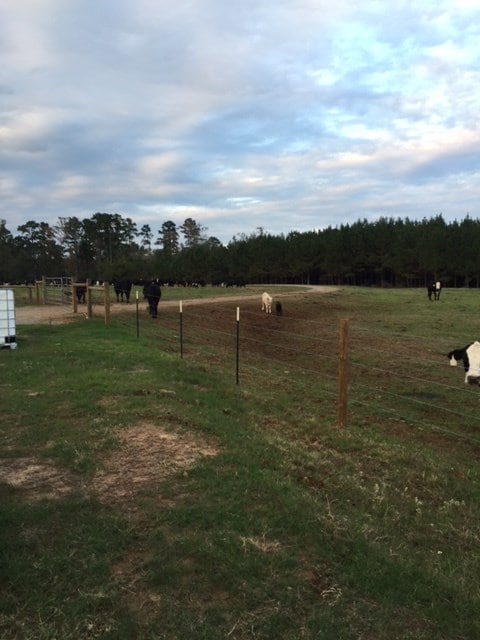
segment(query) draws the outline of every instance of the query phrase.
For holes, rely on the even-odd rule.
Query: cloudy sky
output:
[[[313,230],[382,216],[421,219],[442,213],[447,221],[480,215],[480,0],[112,0],[0,0],[0,215],[11,232],[29,220],[57,223],[60,216],[90,217],[96,212],[118,213],[156,232],[167,219],[179,224],[191,217],[223,242],[258,229],[274,234]]]

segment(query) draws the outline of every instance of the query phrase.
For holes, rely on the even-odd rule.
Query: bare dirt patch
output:
[[[215,456],[218,452],[216,447],[189,433],[176,433],[150,423],[140,423],[126,429],[119,434],[121,447],[106,457],[103,463],[103,467],[84,488],[98,496],[101,501],[111,504],[127,503],[134,501],[141,491],[150,490],[158,486],[167,476],[192,468],[201,457]],[[56,467],[52,462],[32,457],[0,459],[0,482],[16,489],[25,500],[33,502],[43,499],[60,499],[78,489],[78,484],[72,475]]]
[[[124,513],[134,518],[139,514],[137,510],[138,496],[145,492],[159,491],[156,497],[160,504],[170,508],[175,506],[175,501],[161,499],[160,485],[167,477],[178,472],[187,472],[203,457],[217,456],[217,447],[198,436],[189,432],[178,433],[151,423],[139,423],[119,432],[120,447],[105,457],[102,468],[83,489],[87,495],[92,493],[105,503],[119,506]],[[72,475],[57,468],[52,462],[33,457],[24,457],[13,459],[0,459],[0,482],[16,490],[18,496],[30,502],[46,499],[54,500],[63,498],[78,488],[78,483]],[[132,607],[147,617],[157,615],[160,604],[159,595],[147,587],[144,578],[144,565],[148,559],[143,549],[138,549],[124,557],[112,567],[112,575],[125,589]]]
[[[169,431],[150,423],[141,423],[128,428],[120,433],[121,447],[112,453],[105,459],[102,470],[97,473],[92,481],[91,487],[102,501],[110,503],[120,503],[131,501],[143,490],[152,489],[168,476],[192,468],[199,458],[214,456],[219,452],[214,446],[190,434]]]
[[[53,463],[31,457],[8,459],[0,460],[0,481],[18,490],[28,500],[33,502],[44,499],[59,499],[72,492],[74,485],[73,480],[70,475],[58,469]]]
[[[85,313],[73,313],[69,307],[58,305],[45,306],[33,305],[17,307],[15,313],[15,319],[16,325],[23,325],[46,324],[50,325],[67,324],[73,322],[85,320]]]

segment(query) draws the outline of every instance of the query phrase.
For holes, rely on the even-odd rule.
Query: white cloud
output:
[[[12,231],[30,218],[56,223],[58,216],[88,217],[95,212],[111,210],[158,227],[167,219],[193,217],[224,241],[260,226],[273,233],[313,229],[371,215],[435,215],[440,210],[454,217],[479,214],[475,209],[480,99],[479,64],[480,2],[461,0],[402,1],[391,5],[375,2],[301,0],[295,3],[263,2],[226,3],[220,0],[173,3],[169,0],[103,1],[20,0],[0,6],[0,191],[0,214]]]

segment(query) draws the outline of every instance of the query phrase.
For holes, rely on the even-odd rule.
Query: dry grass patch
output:
[[[249,547],[266,554],[277,553],[283,549],[283,545],[279,542],[274,540],[267,540],[265,535],[262,535],[262,537],[240,537],[244,551],[246,552],[248,547]]]
[[[26,501],[35,502],[44,499],[59,499],[71,493],[74,488],[73,478],[66,472],[57,468],[53,463],[32,457],[13,458],[0,460],[0,481],[19,491]]]
[[[218,452],[216,447],[189,433],[179,433],[170,431],[151,423],[138,423],[119,433],[120,447],[104,460],[102,469],[92,479],[92,488],[102,501],[110,503],[129,501],[135,498],[141,491],[153,488],[166,477],[177,472],[190,469],[199,458],[215,456]]]
[[[93,491],[103,503],[114,504],[133,500],[141,492],[155,487],[169,475],[192,468],[199,458],[215,456],[218,448],[189,433],[179,433],[170,431],[151,423],[139,423],[124,430],[118,434],[120,445],[118,449],[111,453],[104,459],[102,467],[85,487]],[[60,499],[78,489],[78,482],[73,475],[59,468],[52,462],[34,457],[0,458],[0,481],[20,492],[25,500],[33,502],[43,499]]]

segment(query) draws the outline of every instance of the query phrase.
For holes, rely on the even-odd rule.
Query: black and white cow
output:
[[[467,345],[463,348],[450,351],[447,355],[450,361],[450,366],[456,366],[459,361],[463,361],[465,373],[465,383],[474,384],[480,384],[480,342],[476,341]]]
[[[434,300],[439,300],[442,286],[441,288],[441,284],[440,280],[435,282],[431,282],[427,287],[427,293],[429,300],[432,300],[432,295]]]
[[[125,302],[129,303],[132,288],[132,284],[133,284],[131,280],[126,279],[124,280],[115,280],[113,283],[115,294],[116,294],[117,302]]]

